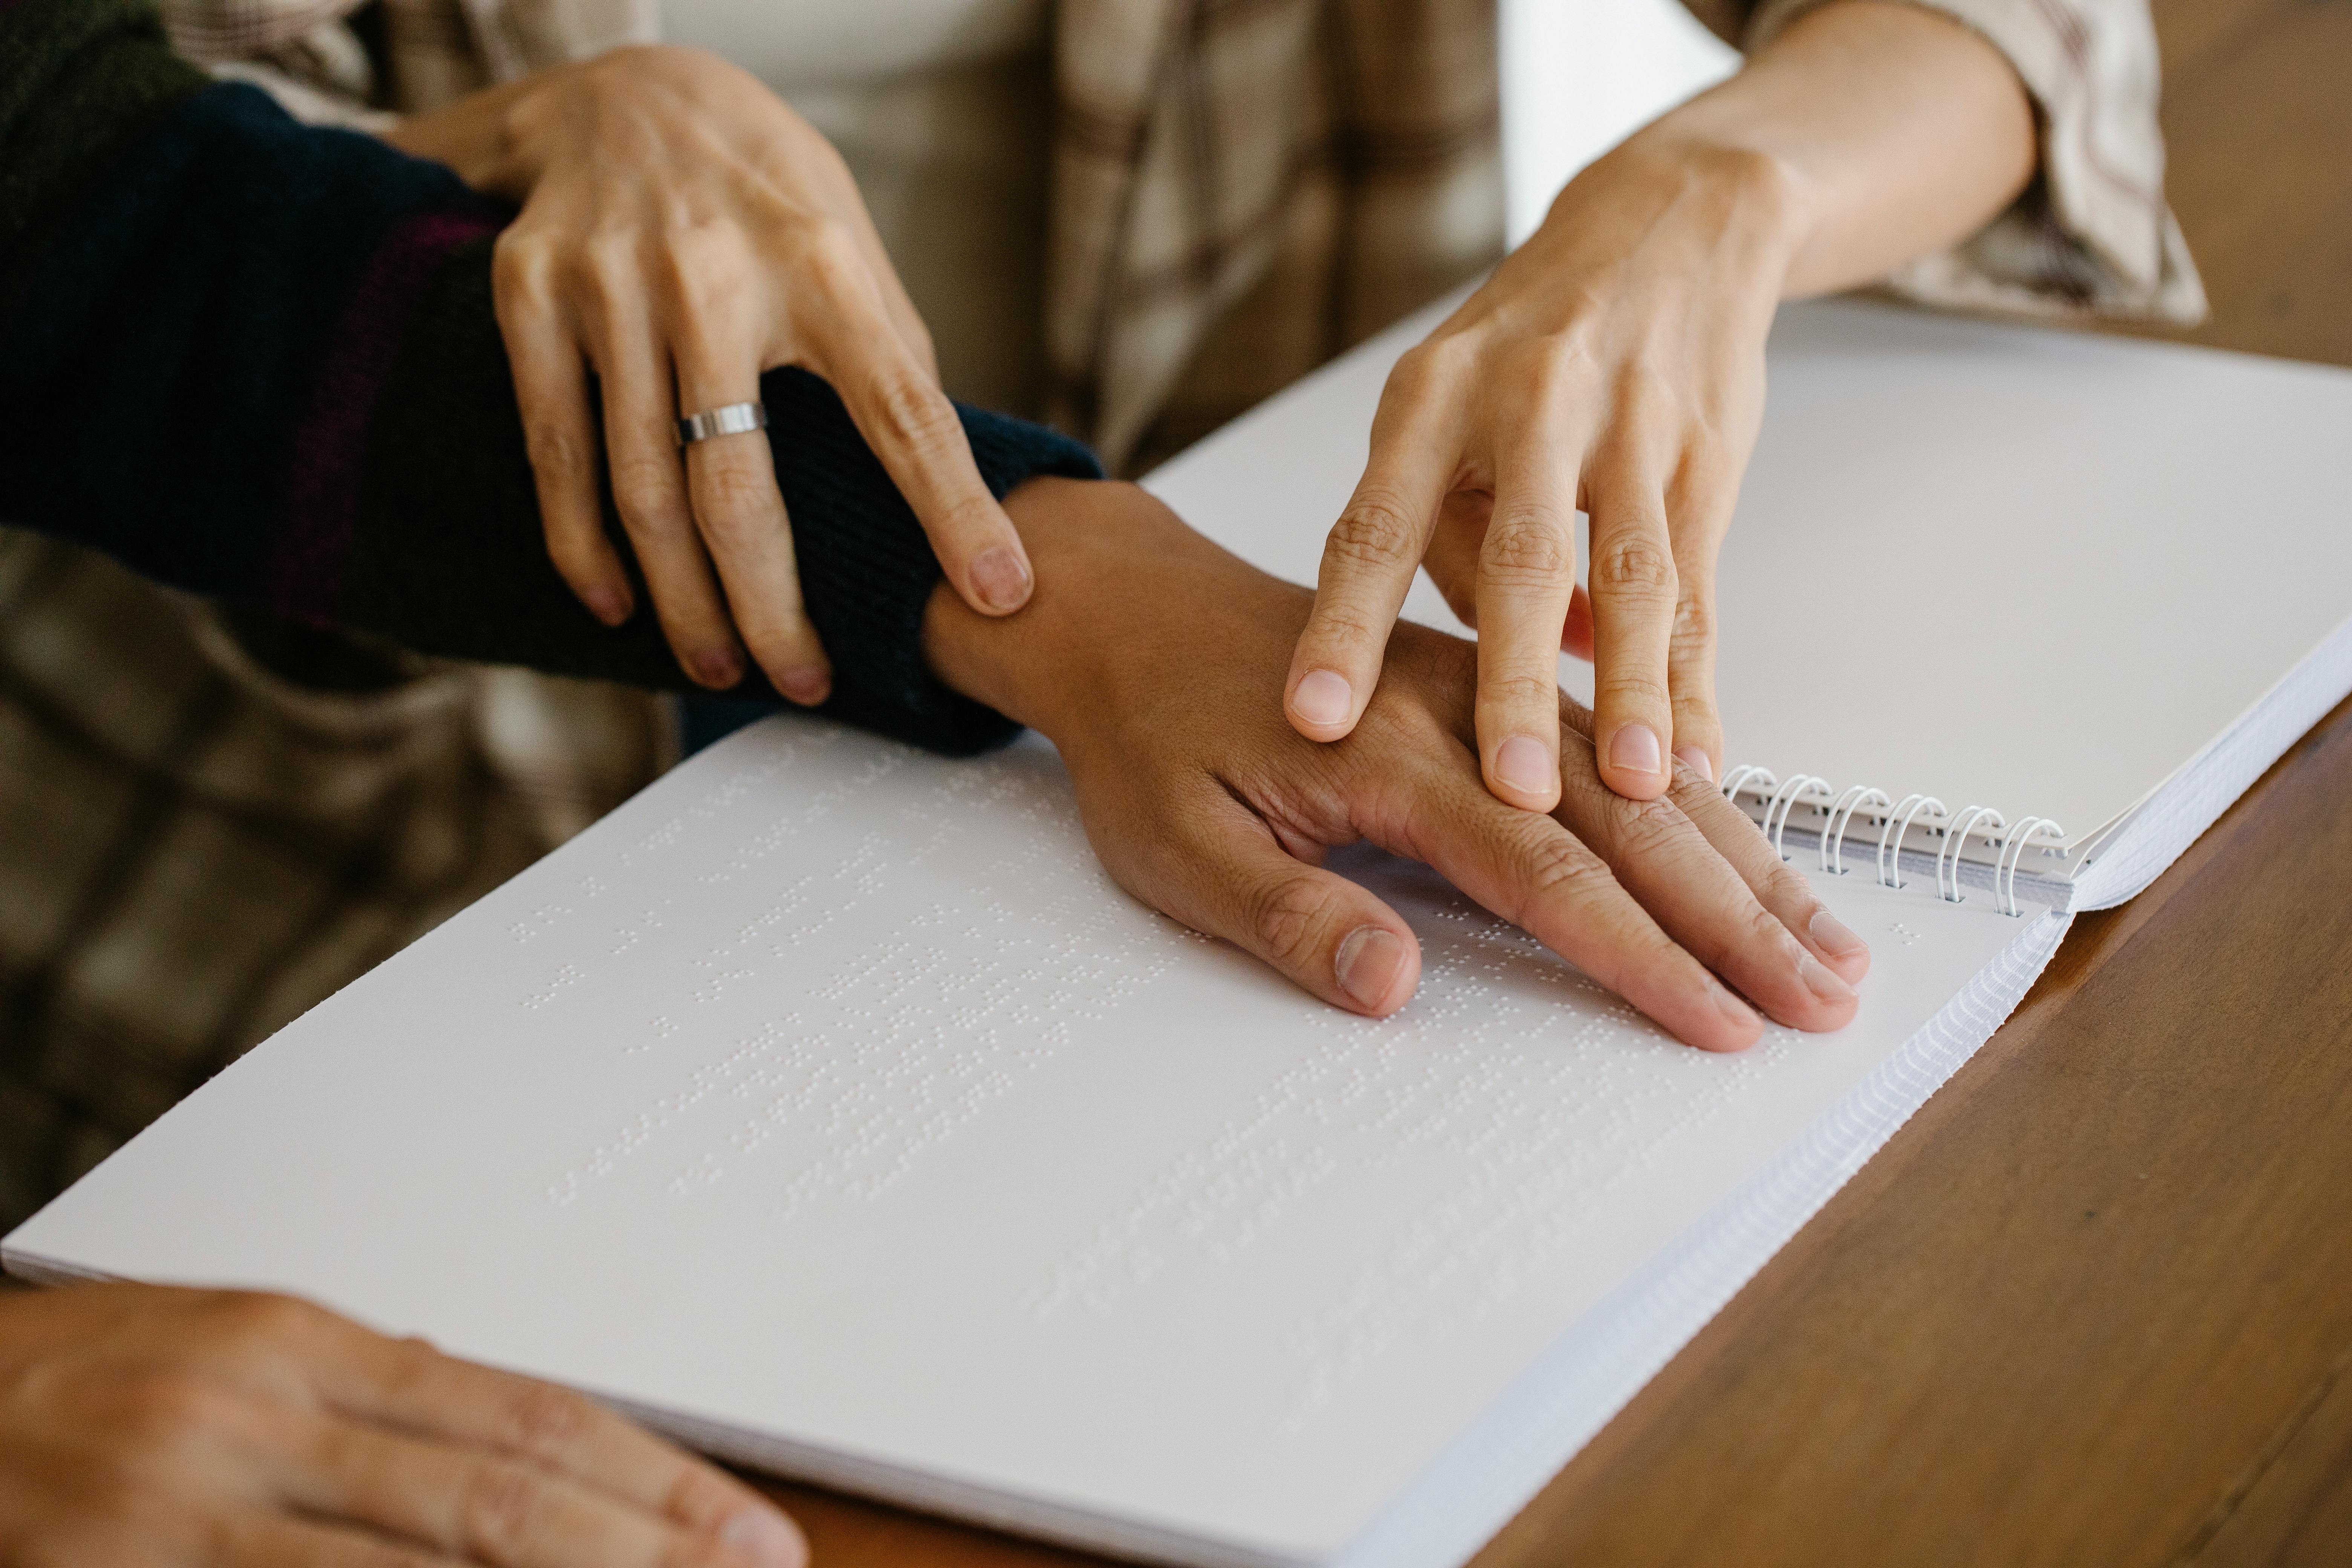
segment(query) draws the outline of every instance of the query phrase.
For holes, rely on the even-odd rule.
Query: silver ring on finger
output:
[[[732,404],[676,420],[675,433],[677,444],[682,447],[719,436],[749,433],[764,428],[768,424],[768,414],[763,402],[751,401]]]

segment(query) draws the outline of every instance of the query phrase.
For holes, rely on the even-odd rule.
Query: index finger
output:
[[[1285,690],[1286,711],[1293,727],[1311,741],[1334,742],[1351,732],[1374,692],[1388,640],[1460,461],[1454,401],[1438,351],[1426,343],[1402,357],[1387,380],[1372,426],[1369,460],[1351,498],[1326,540],[1313,608],[1297,644]]]
[[[864,258],[846,229],[828,229],[812,247],[822,306],[803,326],[814,351],[814,366],[840,395],[851,417],[923,526],[948,581],[971,608],[989,616],[1011,614],[1027,603],[1034,583],[1032,569],[1019,535],[980,474],[955,408],[907,347],[891,321]]]

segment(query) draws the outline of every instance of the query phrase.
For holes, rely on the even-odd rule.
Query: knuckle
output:
[[[514,1447],[541,1458],[558,1458],[572,1453],[592,1434],[595,1422],[593,1408],[581,1396],[550,1384],[527,1382],[514,1394],[508,1408],[508,1423]]]
[[[411,1404],[432,1389],[446,1359],[430,1342],[421,1338],[410,1337],[389,1342],[376,1379],[386,1394],[399,1403]]]
[[[759,531],[771,521],[778,503],[776,486],[755,464],[731,454],[713,453],[698,478],[698,498],[706,525],[730,537],[747,537]]]
[[[612,463],[611,479],[615,506],[633,531],[662,538],[680,531],[680,521],[675,502],[677,479],[673,466],[664,459],[646,457],[615,457]]]
[[[1717,636],[1717,615],[1710,595],[1686,593],[1677,603],[1670,633],[1670,648],[1676,656],[1686,657],[1703,654],[1713,647]]]
[[[726,224],[698,223],[676,228],[667,237],[661,266],[663,284],[688,319],[715,323],[732,321],[740,315],[754,284],[754,268],[740,233]]]
[[[222,1293],[210,1305],[208,1315],[216,1336],[234,1343],[256,1342],[273,1343],[306,1337],[317,1328],[325,1315],[322,1310],[293,1297],[266,1292],[234,1291]]]
[[[661,1513],[673,1520],[692,1521],[716,1519],[728,1512],[741,1500],[738,1490],[708,1466],[693,1459],[681,1465],[673,1481],[665,1490],[659,1507]]]
[[[1314,640],[1307,645],[1319,650],[1338,649],[1344,650],[1370,649],[1376,652],[1382,644],[1384,632],[1360,607],[1342,599],[1327,595],[1318,597],[1310,619],[1309,637]]]
[[[1575,324],[1563,330],[1538,334],[1527,340],[1517,358],[1519,379],[1548,393],[1583,384],[1594,379],[1597,363],[1591,344],[1588,342],[1582,314],[1579,313]]]
[[[1429,339],[1404,353],[1392,366],[1384,386],[1383,402],[1392,402],[1401,413],[1417,413],[1438,400],[1462,362],[1454,338]]]
[[[542,1506],[543,1489],[539,1480],[524,1467],[490,1459],[475,1465],[465,1480],[459,1506],[460,1529],[469,1547],[498,1557],[511,1544],[530,1540],[533,1523]]]
[[[1402,497],[1382,487],[1367,487],[1359,489],[1328,535],[1325,551],[1326,560],[1361,569],[1381,570],[1411,564],[1417,529]]]
[[[1574,563],[1573,541],[1556,518],[1541,510],[1519,508],[1497,514],[1488,529],[1481,554],[1480,572],[1485,580],[1502,585],[1555,586],[1572,573]]]
[[[1623,366],[1616,379],[1615,396],[1618,406],[1637,420],[1683,424],[1683,400],[1675,379],[1645,352]]]
[[[1618,714],[1663,712],[1671,710],[1671,696],[1664,682],[1651,675],[1613,666],[1608,675],[1595,681],[1595,708]]]
[[[1606,866],[1581,843],[1561,832],[1539,832],[1518,856],[1521,870],[1521,908],[1513,917],[1514,923],[1526,924],[1525,914],[1538,903],[1581,903],[1602,894],[1615,880]]]
[[[1548,717],[1554,711],[1559,696],[1555,670],[1508,667],[1485,670],[1479,679],[1480,706],[1498,717],[1534,710]]]
[[[892,365],[877,370],[867,382],[870,403],[887,437],[902,447],[926,456],[942,451],[961,437],[961,425],[944,396],[921,377],[903,366]]]
[[[642,295],[641,268],[635,236],[621,230],[606,230],[590,235],[574,249],[572,265],[576,282],[589,297],[609,304],[635,300]]]
[[[538,417],[528,420],[525,430],[526,453],[533,470],[541,475],[568,479],[577,478],[587,469],[590,457],[569,421],[550,417]]]
[[[1644,863],[1663,861],[1686,854],[1690,847],[1685,822],[1679,812],[1663,800],[1635,802],[1620,800],[1613,826],[1612,848],[1620,860]]]
[[[867,283],[864,256],[849,226],[829,215],[808,222],[801,227],[798,248],[799,259],[812,284],[829,298],[862,289]]]
[[[556,251],[552,244],[534,230],[519,224],[503,230],[492,245],[492,273],[495,291],[500,295],[520,294],[537,300],[546,294],[555,271]]]
[[[1622,532],[1596,548],[1591,566],[1591,589],[1596,598],[1605,595],[1621,604],[1630,600],[1643,603],[1671,604],[1675,598],[1679,577],[1671,554],[1660,541],[1644,532]]]
[[[1315,952],[1322,924],[1324,900],[1318,884],[1307,877],[1286,877],[1271,880],[1255,891],[1248,914],[1250,928],[1265,952],[1276,964],[1294,970],[1301,969]]]

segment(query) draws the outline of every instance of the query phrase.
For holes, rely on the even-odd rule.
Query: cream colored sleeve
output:
[[[1924,303],[2061,316],[2109,316],[2195,322],[2207,310],[2201,282],[2163,194],[2165,151],[2157,116],[2160,76],[2157,43],[2147,0],[1899,0],[1948,16],[1984,37],[2012,63],[2033,98],[2040,123],[2041,172],[2019,202],[1958,247],[1909,262],[1887,279],[1892,288]],[[1685,0],[1700,20],[1752,55],[1800,17],[1834,0]]]

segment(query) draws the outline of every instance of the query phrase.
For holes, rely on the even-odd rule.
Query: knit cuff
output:
[[[803,593],[811,620],[833,661],[835,691],[823,711],[867,728],[949,754],[968,754],[1007,741],[1020,726],[942,684],[929,669],[921,647],[927,602],[943,574],[920,524],[829,384],[808,372],[784,367],[763,377],[779,485],[790,514]],[[1045,475],[1094,479],[1104,473],[1087,447],[1050,429],[960,404],[957,408],[982,478],[999,500],[1030,478]]]

